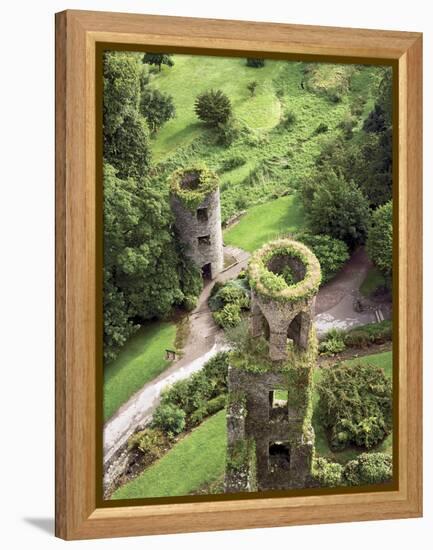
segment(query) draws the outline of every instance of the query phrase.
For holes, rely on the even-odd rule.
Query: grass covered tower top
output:
[[[196,164],[189,167],[177,169],[170,177],[169,184],[171,194],[177,196],[186,207],[191,210],[195,210],[204,200],[208,195],[218,189],[219,185],[219,181],[218,176],[203,164]]]
[[[255,253],[249,262],[249,273],[250,283],[255,292],[263,298],[286,303],[294,302],[303,298],[308,298],[317,293],[321,280],[321,271],[319,262],[311,250],[302,243],[289,239],[280,239],[267,244]]]

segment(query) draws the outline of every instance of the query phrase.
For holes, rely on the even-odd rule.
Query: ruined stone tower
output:
[[[227,418],[228,448],[225,482],[226,492],[236,492],[307,487],[311,482],[311,471],[314,448],[314,433],[311,423],[311,394],[312,374],[317,352],[317,342],[313,325],[312,312],[321,277],[319,261],[307,247],[296,241],[285,239],[267,244],[253,255],[248,270],[252,292],[250,327],[244,343],[232,352],[228,378],[229,394]]]
[[[201,271],[204,278],[213,279],[220,273],[223,267],[223,253],[219,185],[217,176],[204,166],[199,165],[190,168],[177,170],[172,175],[170,181],[170,201],[175,220],[175,226],[180,239],[186,246],[186,253]]]

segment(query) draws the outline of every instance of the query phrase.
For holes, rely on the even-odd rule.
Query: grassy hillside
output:
[[[116,499],[122,499],[186,495],[196,490],[203,485],[211,483],[221,477],[225,471],[226,451],[226,411],[222,410],[207,420],[180,441],[162,458],[135,479],[118,489],[111,498]]]
[[[301,180],[310,174],[316,157],[328,136],[340,133],[339,124],[348,116],[353,101],[368,103],[381,69],[373,67],[358,67],[352,72],[353,89],[341,95],[340,102],[333,101],[325,94],[307,90],[305,86],[304,62],[267,61],[264,68],[256,69],[246,66],[245,59],[174,55],[174,66],[153,75],[150,85],[172,95],[176,108],[176,117],[165,124],[153,139],[151,146],[155,163],[160,163],[159,168],[169,172],[175,167],[199,159],[220,173],[222,214],[223,222],[237,212],[256,204],[266,202],[297,188]],[[198,120],[194,112],[194,102],[197,95],[210,88],[221,88],[231,100],[235,117],[244,128],[241,134],[228,148],[217,144],[214,133]],[[340,82],[342,73],[347,78],[347,70],[335,64],[326,70],[327,81]],[[295,113],[296,121],[288,128],[281,127],[280,122],[288,111]],[[243,164],[227,171],[223,165],[234,157],[243,159]],[[252,97],[246,85],[254,79],[258,82],[256,94]],[[321,86],[322,70],[315,79],[315,86]],[[315,132],[320,124],[326,125],[327,131],[321,133]],[[360,128],[364,113],[361,113],[355,131]]]
[[[301,203],[297,200],[295,195],[283,197],[267,203],[251,207],[243,218],[235,225],[224,232],[224,242],[251,252],[255,251],[268,241],[298,230],[302,227],[304,222]]]
[[[142,327],[123,347],[118,357],[105,368],[104,391],[104,420],[109,419],[117,410],[127,400],[146,383],[160,374],[170,363],[165,358],[165,349],[173,347],[176,331],[175,323],[152,322]]]

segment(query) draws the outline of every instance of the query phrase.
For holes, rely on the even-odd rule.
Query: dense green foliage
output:
[[[154,427],[171,436],[176,435],[183,431],[185,427],[185,419],[186,415],[184,410],[169,403],[164,403],[158,406],[153,415],[152,424]]]
[[[246,64],[248,67],[257,68],[261,68],[265,66],[265,61],[264,59],[256,58],[248,58],[247,57]]]
[[[344,344],[348,347],[359,347],[364,348],[374,344],[381,344],[392,340],[392,321],[388,320],[381,321],[383,322],[364,325],[349,330],[344,336]]]
[[[162,430],[151,428],[147,428],[132,435],[128,441],[128,449],[138,449],[149,461],[153,461],[159,458],[163,455],[169,444],[169,437]]]
[[[247,278],[241,278],[239,279],[231,280],[224,284],[216,284],[213,288],[208,303],[210,308],[213,313],[213,317],[216,323],[223,328],[228,328],[236,326],[241,320],[241,314],[242,310],[249,309],[250,301],[250,292]]]
[[[171,96],[163,93],[156,89],[149,87],[145,87],[141,94],[140,111],[145,118],[151,131],[155,132],[160,129],[163,124],[175,116],[175,107]]]
[[[215,90],[211,89],[201,94],[196,98],[194,106],[195,111],[199,119],[207,123],[211,126],[218,127],[218,125],[227,123],[232,114],[232,108],[230,100],[226,94],[221,90]]]
[[[174,67],[174,61],[171,55],[167,54],[149,52],[144,55],[142,60],[144,64],[147,64],[157,66],[160,72],[163,64],[169,67]]]
[[[366,244],[367,252],[369,256],[385,277],[390,278],[392,273],[393,229],[392,201],[391,201],[379,207],[374,211],[368,231],[368,235]]]
[[[173,407],[182,411],[186,422],[186,427],[189,428],[201,422],[204,417],[214,413],[217,407],[223,408],[225,406],[225,395],[227,388],[228,354],[225,352],[220,352],[210,359],[201,370],[186,379],[175,382],[174,384],[163,392],[161,399],[161,404],[158,406],[157,411],[168,406]],[[216,400],[220,395],[224,397]]]
[[[322,457],[318,457],[313,461],[312,475],[314,480],[322,487],[334,487],[341,486],[342,482],[343,467],[338,463],[332,462]]]
[[[320,342],[319,347],[319,353],[323,355],[334,355],[341,352],[345,349],[344,332],[340,331],[336,329],[331,329],[325,336],[325,338]]]
[[[345,241],[350,248],[365,242],[370,214],[367,202],[361,190],[351,181],[347,181],[341,176],[332,171],[328,171],[322,174],[320,184],[316,186],[312,193],[311,202],[307,200],[309,195],[307,189],[303,191],[304,205],[311,230],[315,233],[325,233],[337,239]]]
[[[112,360],[140,323],[147,319],[161,318],[167,315],[174,305],[190,305],[201,289],[201,279],[199,271],[186,258],[174,235],[172,227],[172,217],[166,194],[158,181],[150,180],[150,164],[149,133],[147,123],[140,110],[147,101],[148,88],[141,85],[144,67],[136,53],[110,52],[104,58],[104,290],[104,355],[106,360]],[[154,104],[152,108],[152,120],[165,118],[166,112],[157,113],[160,106]],[[153,97],[160,96],[160,92],[156,91]]]
[[[118,489],[111,498],[120,499],[186,495],[198,489],[204,484],[214,482],[223,475],[225,470],[227,440],[225,411],[222,410],[205,421],[199,426],[175,444],[171,450],[136,478]]]
[[[325,369],[317,388],[319,396],[319,413],[324,425],[329,431],[330,445],[335,449],[343,449],[351,443],[369,449],[378,444],[392,429],[392,390],[391,383],[383,371],[372,366],[360,363],[353,365],[344,364],[331,368]]]
[[[322,275],[322,285],[331,280],[349,258],[349,252],[347,244],[343,241],[324,234],[314,234],[307,232],[303,232],[295,235],[296,240],[302,242],[310,248],[316,256],[320,263]]]
[[[355,459],[347,463],[343,472],[343,480],[348,485],[354,485],[377,484],[386,482],[392,480],[392,456],[388,454],[376,452],[378,453],[364,453]]]

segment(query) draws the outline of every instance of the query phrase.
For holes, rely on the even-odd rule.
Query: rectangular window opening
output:
[[[198,237],[198,244],[200,245],[204,245],[208,246],[211,244],[210,239],[210,235],[204,235],[206,236],[202,236]]]
[[[197,211],[197,220],[200,222],[204,222],[208,221],[208,209],[206,208],[198,208]]]
[[[269,441],[269,466],[271,470],[281,469],[288,470],[290,466],[290,449],[288,441]]]

